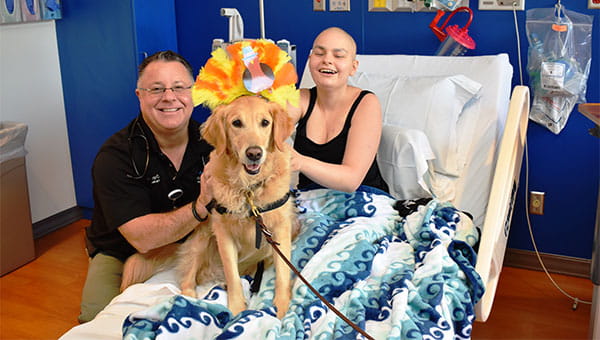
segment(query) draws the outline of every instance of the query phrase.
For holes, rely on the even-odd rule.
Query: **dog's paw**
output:
[[[230,301],[232,300],[228,301],[228,306],[230,310],[234,316],[245,310],[246,310],[247,307],[245,301]]]
[[[277,309],[277,316],[280,320],[281,319],[285,316],[289,308],[289,304],[290,300],[289,298],[282,298],[278,299],[277,296],[276,296],[273,302],[275,306]]]
[[[189,297],[196,298],[196,292],[195,288],[183,288],[182,291],[182,295],[188,296]]]
[[[285,315],[286,315],[288,310],[288,306],[285,306],[285,308],[277,308],[277,318],[281,320],[282,319],[283,319]]]

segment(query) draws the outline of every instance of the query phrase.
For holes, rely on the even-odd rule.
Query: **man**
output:
[[[194,80],[193,71],[189,63],[181,56],[171,51],[163,51],[148,57],[139,66],[138,80],[135,92],[139,100],[141,112],[129,125],[109,138],[101,148],[95,159],[92,171],[95,203],[91,226],[87,228],[88,250],[91,258],[82,296],[80,322],[86,322],[94,318],[119,292],[124,261],[135,252],[144,253],[182,239],[209,216],[205,206],[211,200],[209,171],[203,167],[212,148],[200,136],[199,123],[191,119],[193,108],[191,90]]]

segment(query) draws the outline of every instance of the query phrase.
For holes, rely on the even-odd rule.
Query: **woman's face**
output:
[[[154,133],[172,133],[186,129],[194,108],[192,100],[191,89],[187,89],[193,84],[193,80],[184,65],[176,61],[154,61],[147,65],[139,79],[136,94],[139,98],[141,111],[145,121]],[[171,88],[164,91],[164,92],[156,90]]]
[[[317,86],[328,87],[345,86],[349,77],[357,71],[358,61],[355,60],[356,48],[352,38],[343,31],[336,29],[328,29],[321,33],[315,40],[309,60],[309,67],[313,80]]]

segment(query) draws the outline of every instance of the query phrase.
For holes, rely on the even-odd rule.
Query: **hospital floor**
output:
[[[84,250],[83,229],[90,221],[80,220],[64,228],[58,230],[35,241],[37,257],[34,261],[0,278],[0,339],[8,340],[19,339],[55,339],[77,324],[80,296],[87,269],[87,258]],[[587,339],[590,316],[590,305],[580,304],[576,310],[572,310],[572,301],[561,294],[551,283],[542,272],[506,267],[502,272],[492,312],[486,323],[476,322],[473,327],[472,339]],[[592,295],[592,284],[589,279],[553,274],[553,278],[564,290],[581,299],[591,301]]]

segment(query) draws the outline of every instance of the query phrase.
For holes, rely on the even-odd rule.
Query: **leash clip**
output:
[[[246,200],[249,206],[250,206],[250,210],[252,214],[255,218],[258,217],[259,217],[260,213],[259,209],[256,207],[253,201],[253,196],[254,196],[252,191],[247,191],[245,195],[246,196]]]

